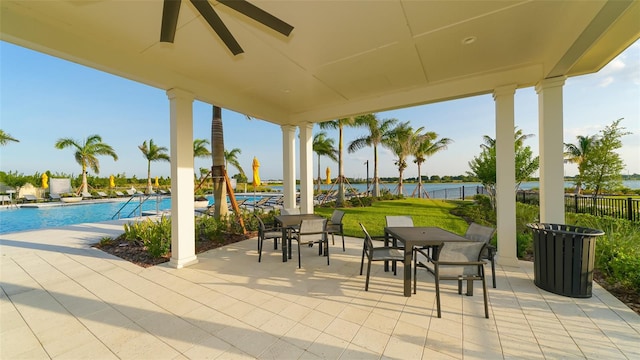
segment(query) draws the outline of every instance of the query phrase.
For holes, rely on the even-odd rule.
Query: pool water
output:
[[[120,214],[120,218],[134,217],[140,215],[140,209],[136,209],[140,204],[135,200],[128,203],[125,201],[120,201],[78,204],[63,206],[52,206],[36,208],[10,208],[0,210],[0,233],[4,233],[63,226],[72,224],[98,222],[106,221],[119,218],[116,214],[122,207]],[[171,199],[167,197],[158,199],[149,199],[142,204],[142,211],[158,211],[170,210],[171,204]]]
[[[144,201],[140,211],[138,198],[127,203],[127,199],[116,199],[106,202],[81,202],[77,204],[67,204],[55,203],[50,206],[35,208],[6,208],[0,209],[0,234],[5,233],[56,227],[75,224],[101,222],[121,218],[129,218],[140,216],[141,212],[162,211],[171,210],[171,197],[153,197]],[[235,196],[238,201],[246,199],[250,202],[254,202],[260,199],[260,195],[254,196]],[[213,197],[208,194],[209,204],[213,204]],[[120,216],[116,215],[120,210]]]

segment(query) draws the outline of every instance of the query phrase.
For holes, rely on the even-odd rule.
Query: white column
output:
[[[299,127],[300,131],[300,185],[301,201],[300,203],[301,213],[306,214],[313,214],[314,210],[313,197],[313,140],[312,136],[313,124],[309,123]]]
[[[286,208],[293,208],[296,204],[296,195],[295,146],[295,126],[287,125],[281,126],[283,134],[283,184],[284,206]]]
[[[514,139],[515,126],[514,97],[516,85],[509,85],[494,89],[493,95],[496,107],[496,191],[498,255],[497,262],[505,266],[518,266],[517,259],[515,186],[515,162]]]
[[[539,172],[540,182],[540,222],[555,223],[563,224],[565,220],[564,197],[564,167],[563,118],[563,98],[562,89],[566,78],[565,76],[542,80],[535,88],[538,94],[539,110],[539,140],[540,168]]]
[[[172,253],[169,265],[176,268],[181,268],[196,263],[195,245],[194,205],[193,196],[194,192],[193,145],[193,120],[192,105],[194,98],[193,94],[187,91],[179,89],[172,89],[167,91],[170,102],[170,146],[171,168],[171,188],[172,194],[171,217],[172,227],[171,239]]]

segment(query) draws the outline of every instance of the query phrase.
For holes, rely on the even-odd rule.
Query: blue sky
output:
[[[100,157],[100,177],[120,173],[146,179],[146,162],[137,146],[152,138],[156,144],[169,147],[169,104],[164,91],[0,41],[0,128],[21,141],[3,146],[0,151],[0,171],[16,171],[28,175],[49,170],[54,173],[79,174],[80,166],[75,162],[72,149],[56,150],[53,144],[61,137],[71,137],[81,141],[91,134],[98,134],[115,149],[119,157],[118,162],[109,157]],[[592,135],[619,118],[624,118],[621,125],[634,134],[623,137],[623,148],[619,151],[626,165],[625,173],[640,173],[640,42],[637,42],[597,73],[568,79],[564,88],[564,142],[575,142],[576,135]],[[410,121],[414,128],[423,127],[455,141],[447,149],[428,159],[422,170],[422,175],[460,175],[468,171],[468,161],[479,153],[483,135],[495,136],[494,102],[490,94],[457,100],[380,113],[378,118],[395,118],[401,121]],[[240,163],[250,176],[252,158],[257,155],[261,163],[260,173],[263,179],[278,179],[282,178],[281,131],[279,126],[260,120],[246,120],[243,115],[223,110],[226,149],[241,148]],[[525,142],[538,154],[537,95],[532,87],[516,91],[516,126],[535,136]],[[373,150],[366,148],[352,154],[345,154],[345,172],[348,177],[366,177],[365,161],[370,160],[370,174],[372,174]],[[210,138],[211,106],[201,102],[194,102],[194,138]],[[379,149],[380,177],[397,176],[392,154],[387,149]],[[151,164],[152,176],[170,176],[169,163],[156,162]],[[345,143],[366,134],[363,129],[345,129]],[[333,176],[337,175],[337,164],[323,157],[321,164],[323,177],[326,166],[331,168]],[[195,167],[210,167],[210,159],[197,159]],[[416,167],[411,163],[404,176],[413,177],[417,175]],[[576,174],[575,165],[566,165],[565,175]],[[337,130],[329,130],[329,136],[338,139]],[[314,173],[318,166],[314,157]]]

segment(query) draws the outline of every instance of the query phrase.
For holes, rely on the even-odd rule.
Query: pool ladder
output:
[[[162,194],[148,194],[150,195],[142,194],[136,194],[131,196],[131,198],[121,206],[119,210],[113,215],[111,219],[120,219],[122,211],[125,207],[135,199],[140,199],[139,203],[125,218],[129,218],[137,212],[135,211],[139,211],[139,216],[142,217],[142,206],[146,201],[150,199],[155,195],[159,199]],[[158,207],[155,212],[159,212]]]

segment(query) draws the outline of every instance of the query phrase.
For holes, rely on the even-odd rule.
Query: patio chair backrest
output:
[[[471,223],[468,228],[464,236],[467,239],[480,242],[487,243],[491,240],[494,234],[496,229],[492,227],[484,226],[480,225],[476,223]]]
[[[481,242],[445,242],[440,248],[438,255],[438,262],[475,262],[480,259],[480,255],[486,244]],[[463,275],[480,275],[479,272],[478,265],[468,265],[466,266],[447,266],[439,268],[439,275],[445,277]]]
[[[413,221],[411,216],[386,216],[386,223],[387,227],[412,227],[414,226]]]
[[[304,243],[304,242],[317,241],[323,238],[326,225],[326,219],[305,219],[300,222],[299,235],[300,241]]]
[[[364,251],[367,257],[370,258],[372,257],[373,245],[372,239],[370,235],[363,224],[361,223],[359,224],[364,233]]]
[[[344,211],[338,210],[334,210],[331,217],[330,222],[333,224],[338,224],[342,223],[342,220],[345,214]]]

